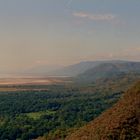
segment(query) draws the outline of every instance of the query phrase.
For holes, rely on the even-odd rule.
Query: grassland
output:
[[[53,111],[46,110],[48,111],[45,111],[33,112],[23,114],[26,115],[30,118],[35,120],[40,119],[41,116],[48,115],[53,115],[57,112]]]

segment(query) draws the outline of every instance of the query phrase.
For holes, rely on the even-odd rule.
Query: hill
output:
[[[111,61],[85,61],[75,64],[67,66],[64,67],[53,71],[51,71],[48,73],[46,73],[46,75],[49,74],[49,75],[58,76],[67,76],[74,77],[78,75],[86,73],[87,72],[88,74],[90,70],[98,68],[98,66],[102,65],[106,65],[107,63],[111,64],[115,64],[119,69],[123,69],[126,73],[126,71],[130,71],[131,69],[131,71],[135,69],[136,70],[140,70],[140,63],[138,62],[123,61],[121,60],[113,60]],[[104,70],[103,68],[102,70]]]
[[[78,63],[71,65],[65,66],[55,65],[57,66],[53,65],[52,66],[50,65],[43,65],[35,66],[31,68],[23,70],[20,72],[18,72],[19,75],[28,76],[67,76],[72,77],[82,73],[89,69],[94,67],[95,66],[96,66],[101,63],[103,62],[99,61],[85,61],[83,62]]]
[[[21,74],[26,75],[37,76],[35,75],[40,76],[67,76],[74,77],[87,71],[88,70],[92,69],[100,65],[101,64],[107,63],[116,64],[128,64],[128,65],[132,62],[127,61],[117,60],[113,60],[111,61],[82,61],[82,62],[71,65],[65,66],[66,67],[62,66],[56,65],[58,66],[42,65],[36,66],[29,69],[23,70],[21,73]],[[131,65],[130,66],[131,68]]]
[[[85,83],[95,82],[96,80],[110,78],[116,78],[121,77],[125,75],[139,75],[140,73],[140,62],[116,62],[118,61],[114,62],[113,61],[111,62],[105,62],[95,67],[88,70],[83,73],[78,75],[76,79],[77,82],[81,82],[81,81]]]
[[[89,74],[91,73],[89,72],[95,68],[96,72],[99,68],[99,73],[102,65],[102,70],[106,69],[104,68],[105,66],[103,65],[111,64],[115,64],[114,70],[116,66],[117,67],[120,69],[123,69],[125,72],[129,70],[129,71],[134,69],[136,70],[140,70],[140,64],[139,62],[135,62],[119,60],[109,60],[107,61],[82,61],[82,62],[71,65],[66,66],[56,65],[44,65],[34,66],[30,68],[26,68],[20,71],[12,72],[7,72],[8,77],[9,75],[13,77],[14,76],[31,76],[35,77],[40,76],[38,77],[55,76],[61,76],[74,77],[78,75],[81,76],[84,74],[85,76],[87,72]],[[4,74],[2,71],[1,74]]]
[[[66,66],[64,67],[50,72],[49,74],[55,76],[53,75],[58,76],[68,76],[73,77],[85,72],[86,71],[89,69],[93,68],[102,63],[104,62],[100,61],[85,61],[83,62],[77,63],[72,65]]]
[[[90,123],[66,138],[66,140],[139,140],[140,138],[140,82],[138,82],[138,83],[125,93],[122,99],[110,109],[106,111],[100,116]]]

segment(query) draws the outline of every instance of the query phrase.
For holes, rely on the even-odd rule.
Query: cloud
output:
[[[115,19],[115,15],[111,14],[92,14],[84,12],[75,12],[74,11],[73,16],[81,18],[86,19],[97,21],[109,21]]]

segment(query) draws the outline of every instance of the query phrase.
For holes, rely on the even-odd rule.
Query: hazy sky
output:
[[[0,0],[0,71],[8,71],[24,69],[34,66],[47,64],[50,65],[63,65],[75,63],[80,61],[106,59],[119,59],[136,60],[140,60],[140,0]]]

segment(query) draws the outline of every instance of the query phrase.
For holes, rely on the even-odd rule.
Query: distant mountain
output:
[[[95,68],[100,71],[100,69],[103,70],[104,68],[104,66],[101,67],[103,68],[96,68],[99,66],[103,64],[104,65],[106,65],[106,63],[113,64],[124,64],[116,67],[118,67],[123,68],[126,72],[129,66],[129,70],[134,68],[139,70],[140,69],[135,67],[138,66],[130,62],[126,61],[122,61],[116,60],[113,61],[86,61],[71,65],[63,67],[63,66],[56,65],[58,66],[44,65],[36,66],[29,69],[24,70],[19,73],[20,74],[24,75],[37,76],[65,76],[74,77],[81,74],[85,74],[86,72],[90,74],[90,70],[94,69]],[[112,67],[113,71],[117,71],[115,70],[116,65],[113,69],[113,65]]]
[[[100,61],[84,61],[86,62],[81,62],[76,64],[70,65],[63,67],[65,66],[58,66],[42,65],[33,67],[29,69],[27,69],[21,72],[21,73],[25,75],[29,75],[36,76],[34,75],[47,76],[67,76],[72,77],[82,73],[89,69],[94,67],[97,66],[97,65],[103,63]]]
[[[108,64],[107,63],[111,64],[115,64],[119,69],[123,69],[123,71],[133,71],[134,69],[138,71],[140,71],[140,63],[138,62],[133,62],[123,61],[116,60],[112,61],[86,61],[82,62],[72,65],[68,66],[58,69],[50,71],[48,71],[48,75],[55,76],[67,76],[74,77],[83,73],[87,71],[87,72],[89,72],[88,70],[94,69],[95,68],[103,64],[104,65]],[[114,67],[114,71],[116,71],[115,69]],[[47,72],[46,73],[47,75]]]
[[[110,109],[106,111],[100,116],[88,124],[77,131],[66,138],[66,140],[140,140],[140,82],[137,83],[137,84],[125,93],[122,99],[120,99],[120,101]]]
[[[125,62],[119,61],[121,62],[115,61],[111,61],[113,62],[105,62],[100,64],[95,67],[88,70],[83,73],[78,75],[76,79],[76,81],[81,82],[95,82],[96,80],[117,77],[115,78],[120,77],[121,77],[125,75],[129,75],[132,74],[130,75],[140,74],[140,62]]]
[[[54,71],[51,72],[52,75],[63,76],[69,76],[74,77],[78,75],[82,74],[87,71],[88,72],[89,72],[88,70],[96,68],[94,67],[99,67],[97,66],[108,63],[113,64],[122,64],[124,65],[123,69],[127,70],[128,66],[130,68],[128,69],[133,69],[134,66],[136,70],[137,69],[140,69],[135,67],[138,65],[135,66],[135,63],[133,66],[133,62],[126,61],[116,60],[109,60],[111,61],[107,60],[109,61],[86,61],[78,63],[73,65],[67,66],[58,70]],[[125,66],[126,64],[127,66],[127,67]],[[140,64],[139,62],[138,64]]]
[[[68,76],[72,77],[77,76],[77,75],[82,73],[89,69],[93,68],[98,65],[104,62],[100,61],[84,61],[86,62],[81,62],[73,65],[67,66],[65,67],[51,72],[52,75],[63,76]]]

